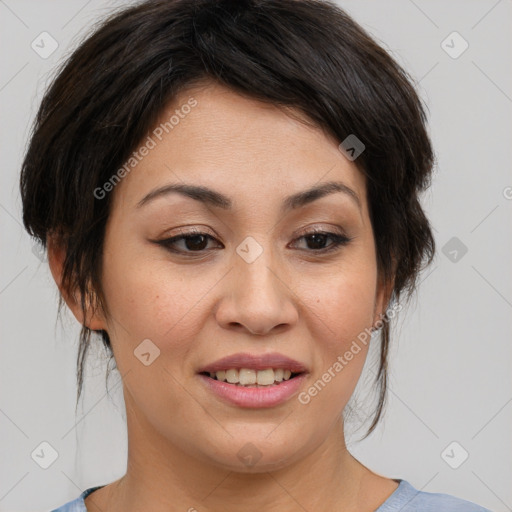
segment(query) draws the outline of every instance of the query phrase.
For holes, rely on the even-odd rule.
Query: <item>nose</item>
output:
[[[298,311],[294,300],[295,295],[283,271],[271,259],[269,251],[265,250],[255,261],[249,263],[234,253],[234,268],[229,272],[225,281],[222,295],[215,313],[218,324],[225,329],[234,329],[257,335],[263,335],[284,330],[296,324],[298,320]]]

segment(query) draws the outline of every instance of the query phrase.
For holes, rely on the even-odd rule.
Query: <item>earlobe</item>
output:
[[[373,327],[377,329],[381,326],[384,321],[386,312],[388,308],[391,298],[394,286],[394,279],[389,280],[386,282],[379,278],[379,281],[377,289],[374,313],[373,323]]]
[[[58,287],[60,294],[75,317],[80,324],[85,326],[92,330],[106,330],[106,324],[102,316],[98,315],[91,304],[87,302],[85,316],[81,304],[81,298],[79,293],[68,290],[63,284],[63,271],[66,254],[65,247],[58,241],[56,237],[48,236],[47,241],[48,262],[53,277]]]

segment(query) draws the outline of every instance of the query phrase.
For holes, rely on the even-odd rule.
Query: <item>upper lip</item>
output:
[[[294,373],[302,373],[307,371],[305,365],[280,353],[253,354],[245,353],[237,353],[220,359],[199,369],[197,373],[208,372],[214,372],[225,370],[247,368],[245,369],[264,370],[269,368],[278,369],[288,369]]]

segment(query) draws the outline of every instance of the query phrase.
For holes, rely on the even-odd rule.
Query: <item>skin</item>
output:
[[[338,150],[339,142],[320,129],[275,107],[239,95],[219,85],[210,84],[183,91],[161,115],[164,121],[192,96],[199,102],[115,188],[104,244],[102,283],[109,314],[90,310],[84,320],[79,305],[61,286],[61,291],[77,319],[92,329],[104,329],[109,333],[117,365],[123,380],[128,432],[128,464],[126,476],[91,494],[85,501],[88,511],[239,511],[373,511],[387,499],[399,484],[367,469],[350,454],[345,445],[342,414],[360,376],[367,353],[367,345],[306,406],[293,397],[281,405],[264,409],[246,409],[226,404],[208,390],[196,373],[200,367],[238,351],[258,354],[277,351],[304,363],[310,372],[300,391],[307,390],[350,346],[357,335],[377,322],[386,307],[392,286],[378,279],[374,238],[368,211],[364,174]],[[147,193],[171,182],[206,186],[232,198],[233,208],[229,211],[171,192],[139,207],[135,206]],[[358,194],[360,206],[347,193],[335,192],[284,214],[279,210],[285,197],[327,181],[341,182]],[[179,255],[153,242],[174,236],[193,227],[212,236],[204,250]],[[335,241],[329,238],[317,245],[305,236],[314,227],[348,236],[351,241],[324,255],[315,247],[328,247]],[[248,264],[235,250],[248,235],[254,238],[264,250],[256,260]],[[134,354],[135,348],[147,338],[160,349],[160,355],[147,367]],[[63,252],[50,240],[49,261],[56,283],[60,283]],[[249,442],[262,454],[255,466],[244,466],[236,454]],[[184,253],[188,248],[183,240],[173,246]]]

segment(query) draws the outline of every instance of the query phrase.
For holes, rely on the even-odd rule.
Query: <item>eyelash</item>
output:
[[[326,254],[335,251],[348,244],[352,239],[347,236],[318,229],[314,229],[303,234],[295,240],[298,240],[316,235],[322,235],[330,238],[334,241],[330,245],[322,249],[304,249],[305,251],[320,254]],[[216,240],[210,234],[194,230],[193,230],[170,238],[153,242],[162,246],[171,252],[181,254],[200,254],[208,249],[202,249],[197,251],[185,250],[186,251],[174,249],[172,245],[182,240],[186,240],[200,236],[206,237],[212,240]]]

